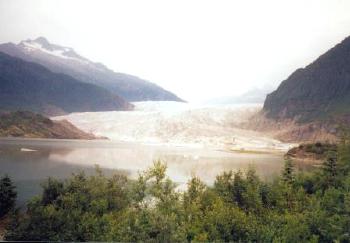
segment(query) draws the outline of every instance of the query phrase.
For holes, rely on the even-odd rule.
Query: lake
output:
[[[202,147],[155,145],[147,145],[135,143],[119,142],[104,140],[93,141],[73,140],[31,139],[2,138],[0,142],[0,174],[8,174],[14,180],[18,190],[18,204],[23,205],[25,201],[37,194],[41,191],[40,183],[50,176],[62,179],[69,177],[73,173],[83,170],[88,174],[93,174],[97,163],[106,175],[110,175],[114,173],[123,173],[135,179],[139,172],[151,166],[154,160],[160,159],[168,165],[167,175],[180,185],[184,185],[194,175],[198,176],[207,184],[212,184],[217,174],[230,170],[246,170],[252,164],[260,176],[265,179],[279,173],[283,167],[283,152],[265,153],[247,153],[223,151]]]

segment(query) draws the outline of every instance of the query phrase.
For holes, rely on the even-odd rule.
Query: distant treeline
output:
[[[1,200],[1,211],[8,221],[5,237],[6,240],[59,241],[117,241],[134,242],[141,241],[164,242],[204,241],[277,242],[350,242],[350,139],[343,138],[336,151],[330,151],[321,167],[311,172],[303,172],[295,173],[292,160],[286,159],[283,173],[271,181],[261,181],[252,168],[245,172],[226,172],[218,175],[213,186],[206,186],[197,176],[189,180],[187,191],[178,191],[175,183],[166,177],[166,165],[159,161],[133,181],[121,175],[106,178],[98,168],[95,176],[87,176],[83,173],[79,173],[64,181],[51,178],[44,183],[42,195],[34,198],[29,202],[25,214],[13,209],[15,194],[6,176],[6,186],[1,186],[2,195],[9,195],[10,204]]]

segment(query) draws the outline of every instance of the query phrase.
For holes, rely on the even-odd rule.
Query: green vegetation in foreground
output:
[[[8,175],[6,175],[1,178],[0,179],[0,219],[3,217],[13,209],[14,209],[16,200],[17,194],[15,190],[15,187],[12,182]]]
[[[137,180],[132,181],[119,174],[107,179],[98,169],[96,175],[88,177],[82,173],[76,174],[64,182],[51,178],[46,181],[42,195],[34,198],[30,201],[24,214],[14,213],[8,226],[5,240],[62,241],[119,241],[134,242],[141,241],[164,242],[192,241],[287,242],[350,242],[350,139],[343,139],[336,152],[330,152],[321,168],[311,173],[295,173],[291,160],[286,159],[284,172],[270,182],[261,181],[252,168],[246,172],[226,172],[218,176],[213,186],[209,187],[195,177],[188,182],[188,190],[181,192],[177,191],[175,183],[166,177],[166,165],[156,161],[153,167],[140,174]]]

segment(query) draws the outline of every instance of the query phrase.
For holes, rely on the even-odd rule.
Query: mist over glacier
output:
[[[121,141],[151,144],[157,144],[179,146],[193,146],[230,149],[249,150],[271,149],[284,150],[291,145],[282,143],[257,132],[241,129],[239,125],[261,109],[261,104],[218,105],[196,105],[178,102],[164,101],[147,101],[145,102],[134,102],[135,109],[131,111],[95,112],[74,113],[63,116],[53,117],[53,119],[58,120],[66,119],[84,131],[94,133],[95,135],[107,137],[112,140]]]

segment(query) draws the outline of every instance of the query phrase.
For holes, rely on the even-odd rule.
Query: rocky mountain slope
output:
[[[341,131],[339,129],[339,124],[345,124],[342,122],[337,122],[327,121],[329,122],[316,121],[303,123],[299,123],[294,120],[290,119],[279,119],[267,118],[263,112],[259,112],[250,117],[249,121],[241,124],[241,127],[245,129],[258,131],[264,134],[277,139],[284,142],[293,143],[298,143],[303,142],[312,143],[320,141],[334,142],[338,141],[339,135]]]
[[[300,123],[304,123],[318,121],[328,121],[334,119],[342,119],[349,122],[350,114],[350,36],[322,55],[312,63],[304,68],[299,69],[290,75],[286,80],[281,83],[277,90],[268,95],[265,101],[263,110],[267,118],[278,119],[291,119]]]
[[[54,73],[42,66],[35,63],[27,62],[0,52],[0,110],[4,111],[27,110],[50,115],[56,115],[74,112],[95,111],[128,110],[133,106],[121,98],[102,88],[91,84],[81,82],[67,75]]]
[[[242,125],[242,127],[263,132],[285,142],[315,142],[320,141],[337,142],[344,128],[350,127],[350,36],[339,44],[332,48],[309,65],[304,68],[300,68],[293,73],[285,80],[280,85],[275,91],[267,95],[262,111],[258,114],[254,115],[248,122]]]
[[[79,55],[70,47],[65,47],[49,43],[45,38],[40,37],[34,40],[26,40],[19,43],[20,44],[6,43],[0,45],[0,51],[27,61],[35,62],[44,66],[54,72],[63,73],[71,76],[83,82],[91,83],[107,89],[115,94],[120,96],[129,101],[161,100],[172,101],[183,101],[172,93],[162,88],[155,84],[131,75],[121,73],[117,73],[109,69],[102,64],[93,62]]]
[[[45,138],[68,139],[96,139],[96,137],[92,134],[87,133],[80,130],[66,120],[58,121],[53,121],[41,115],[30,112],[24,112],[19,111],[15,112],[9,113],[4,113],[0,115],[0,137],[15,137],[38,138]]]

